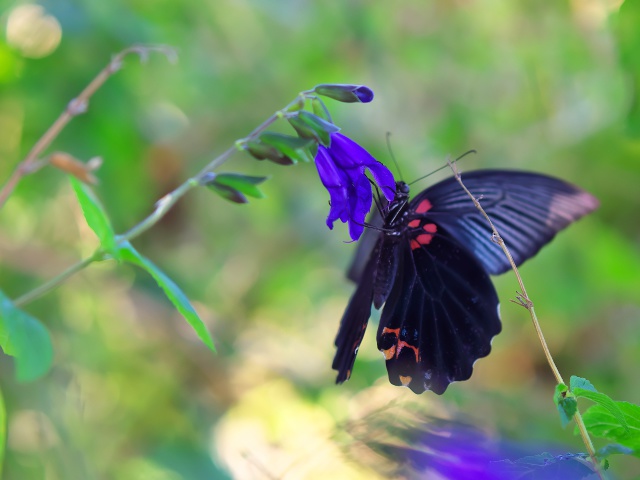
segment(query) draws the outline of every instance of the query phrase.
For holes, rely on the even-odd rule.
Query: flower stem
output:
[[[549,365],[555,377],[558,384],[565,384],[563,379],[553,359],[552,355],[544,337],[541,327],[534,309],[533,303],[528,297],[524,283],[513,258],[504,241],[490,218],[479,202],[471,192],[467,189],[462,180],[460,172],[455,164],[448,160],[449,166],[453,172],[456,179],[463,189],[471,199],[476,207],[488,222],[493,232],[492,240],[500,246],[508,260],[517,279],[521,292],[517,295],[515,303],[519,304],[528,310],[539,340]],[[594,447],[580,413],[577,409],[573,417],[578,427],[584,444],[597,474],[600,479],[605,480],[599,465],[596,455]]]
[[[129,241],[137,237],[151,228],[162,219],[175,203],[193,188],[200,185],[200,180],[207,174],[230,159],[233,154],[242,149],[245,143],[257,137],[272,124],[285,115],[295,106],[308,97],[313,91],[306,91],[300,93],[297,97],[283,108],[273,114],[257,127],[245,138],[237,141],[234,145],[208,163],[199,173],[188,179],[175,189],[158,200],[152,213],[126,232],[115,237],[117,244]],[[14,300],[14,304],[21,306],[52,290],[71,276],[95,261],[104,259],[104,253],[99,249],[92,256],[73,265],[60,274],[39,287]],[[120,58],[132,49],[119,53]],[[99,75],[91,85],[95,85],[97,78],[103,78]],[[113,60],[110,65],[115,64]],[[20,179],[16,177],[15,182]],[[98,88],[94,86],[94,91]]]
[[[70,277],[95,261],[103,260],[103,252],[99,249],[91,256],[75,264],[37,288],[13,300],[13,304],[18,307],[22,306],[39,297],[51,291]]]

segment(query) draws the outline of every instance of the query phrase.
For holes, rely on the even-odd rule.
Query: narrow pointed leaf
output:
[[[312,145],[316,143],[313,139],[307,138],[301,138],[288,135],[271,132],[265,132],[258,138],[265,144],[274,147],[284,155],[289,158],[295,161],[311,162],[313,159],[308,150]]]
[[[323,101],[319,98],[313,98],[311,102],[313,113],[317,116],[330,123],[333,123],[329,111]]]
[[[220,185],[229,187],[249,196],[256,198],[265,198],[264,193],[256,186],[267,180],[268,177],[251,176],[234,173],[221,173],[215,175],[207,185]]]
[[[340,131],[340,128],[333,124],[323,119],[318,116],[306,111],[300,111],[297,115],[288,118],[289,123],[293,126],[301,137],[310,138],[314,139],[319,143],[329,148],[331,141],[331,134]]]
[[[266,159],[281,165],[291,165],[297,163],[294,159],[290,158],[274,147],[264,143],[258,139],[248,141],[245,148],[253,157],[259,160],[263,160]]]
[[[116,245],[115,234],[113,228],[105,210],[102,205],[89,186],[70,176],[70,180],[88,225],[94,232],[98,238],[103,249],[117,258],[118,252]]]
[[[264,193],[256,186],[264,181],[269,177],[261,177],[251,176],[234,173],[227,173],[217,174],[210,172],[202,177],[201,184],[208,187],[223,197],[231,201],[238,203],[248,203],[246,196],[257,198],[265,198]]]
[[[16,367],[16,378],[22,382],[32,381],[44,375],[50,368],[53,358],[53,349],[49,333],[45,327],[36,319],[14,305],[12,301],[0,291],[0,345],[5,354],[15,357]]]
[[[245,204],[249,202],[246,196],[240,192],[230,187],[223,185],[214,185],[212,184],[207,187],[223,198],[229,201],[240,204]]]
[[[215,348],[212,339],[206,327],[184,293],[170,278],[148,259],[140,254],[129,242],[127,242],[120,247],[120,254],[122,259],[127,262],[135,265],[147,271],[154,279],[164,292],[166,296],[192,327],[202,342],[215,352]]]

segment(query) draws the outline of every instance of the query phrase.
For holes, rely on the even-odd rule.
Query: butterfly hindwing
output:
[[[383,310],[378,331],[378,347],[384,354],[390,382],[395,385],[409,386],[416,394],[428,390],[441,395],[451,382],[466,380],[471,376],[474,361],[488,355],[491,349],[491,339],[501,331],[498,307],[498,298],[489,276],[479,262],[442,228],[428,227],[433,232],[428,242],[423,237],[423,244],[413,241],[430,222],[422,222],[414,227],[399,247],[402,257],[394,284]]]
[[[341,320],[340,326],[335,341],[337,349],[331,368],[338,371],[336,383],[341,383],[349,379],[357,353],[365,332],[371,312],[374,290],[374,280],[379,250],[379,246],[375,246],[370,253],[371,257],[365,265],[358,285],[350,300]]]

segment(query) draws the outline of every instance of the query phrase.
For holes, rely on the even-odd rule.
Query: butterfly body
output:
[[[490,227],[453,177],[426,189],[409,201],[409,187],[401,181],[396,184],[396,197],[385,208],[382,226],[365,231],[349,276],[358,284],[343,316],[336,340],[337,351],[332,367],[338,371],[337,382],[341,383],[350,377],[356,355],[366,329],[372,305],[377,309],[383,308],[377,335],[378,347],[385,357],[390,383],[407,387],[418,393],[429,390],[441,395],[451,382],[465,380],[471,376],[474,362],[490,353],[492,338],[501,331],[498,296],[488,275],[502,273],[511,267],[500,248],[492,242]],[[561,180],[534,173],[503,170],[481,170],[464,174],[462,179],[493,220],[518,264],[531,257],[560,230],[597,207],[598,201],[586,192]]]

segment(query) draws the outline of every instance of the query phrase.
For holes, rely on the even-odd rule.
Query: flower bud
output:
[[[314,90],[317,94],[325,96],[342,102],[349,103],[359,102],[360,103],[368,103],[372,101],[374,97],[373,91],[368,87],[364,85],[338,84],[323,84],[315,87]]]

